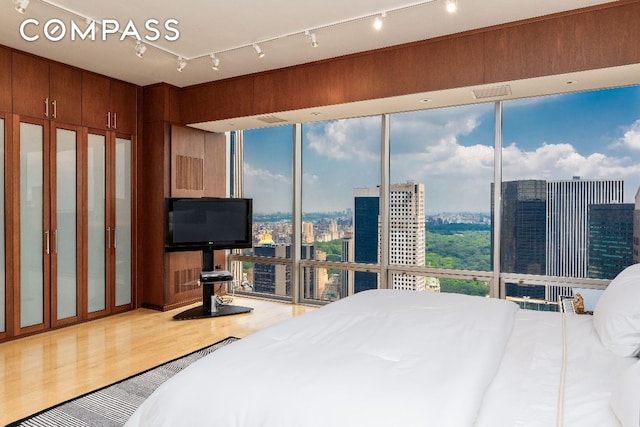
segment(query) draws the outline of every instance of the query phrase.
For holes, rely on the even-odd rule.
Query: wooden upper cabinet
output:
[[[87,127],[99,129],[108,129],[108,117],[110,102],[110,79],[90,72],[82,72],[82,124]]]
[[[47,119],[51,113],[49,94],[49,62],[43,59],[16,52],[12,52],[12,89],[13,111],[14,113],[40,119]]]
[[[132,85],[89,72],[83,72],[82,99],[83,125],[92,128],[110,130],[127,134],[134,134],[136,130],[136,87]]]
[[[49,83],[50,107],[50,118],[55,121],[68,124],[81,125],[82,109],[82,73],[79,69],[52,62],[49,66],[49,73],[50,79]]]
[[[0,112],[12,112],[11,73],[11,51],[7,49],[0,47]]]
[[[81,74],[80,70],[67,66],[17,52],[12,52],[12,71],[11,75],[12,87],[13,113],[35,118],[53,120],[69,124],[81,124]]]
[[[111,97],[112,129],[118,132],[128,134],[136,134],[137,89],[134,85],[112,79],[111,84]]]

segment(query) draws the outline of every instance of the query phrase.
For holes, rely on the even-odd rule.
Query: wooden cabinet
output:
[[[137,95],[136,86],[119,81],[113,80],[103,76],[88,72],[83,72],[82,81],[82,121],[85,126],[96,129],[111,130],[127,134],[134,134],[136,130],[136,121]]]
[[[13,281],[13,334],[17,336],[77,322],[81,318],[82,262],[81,205],[80,168],[77,162],[81,148],[81,132],[77,126],[57,124],[44,119],[34,119],[13,115],[13,142],[9,155],[17,179],[12,181],[11,193],[18,196],[9,200],[7,212],[11,212],[7,251],[12,255],[11,274]]]
[[[11,69],[11,51],[5,48],[0,47],[0,112],[12,112],[11,85],[11,80],[12,76]]]
[[[27,117],[48,119],[71,124],[81,124],[81,93],[82,75],[80,70],[72,67],[50,62],[44,59],[16,52],[12,52],[12,74],[11,72],[13,112]]]
[[[86,159],[82,162],[86,165],[86,175],[83,186],[86,190],[87,209],[85,213],[87,254],[85,268],[87,272],[86,300],[83,304],[86,309],[87,318],[93,318],[133,308],[132,282],[132,248],[134,196],[133,185],[133,138],[105,131],[99,132],[91,130],[87,135]]]

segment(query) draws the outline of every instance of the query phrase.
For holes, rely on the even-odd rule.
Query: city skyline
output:
[[[576,175],[584,179],[623,179],[625,183],[625,202],[631,202],[640,184],[640,86],[628,87],[509,101],[503,102],[503,180],[533,179],[570,180]],[[425,183],[426,213],[447,212],[490,212],[490,195],[487,189],[493,178],[494,103],[480,104],[395,114],[391,114],[391,184],[412,181]],[[380,132],[380,116],[303,124],[303,212],[344,211],[352,207],[351,189],[355,187],[374,187],[379,184]],[[245,131],[245,196],[255,198],[255,212],[291,212],[292,138],[291,125]],[[456,188],[454,197],[450,188]]]

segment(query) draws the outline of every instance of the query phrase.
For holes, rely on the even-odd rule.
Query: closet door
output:
[[[48,161],[49,123],[41,120],[22,119],[14,115],[14,137],[17,141],[18,167],[18,216],[17,220],[18,236],[18,251],[19,259],[16,267],[17,291],[14,295],[15,318],[16,334],[38,331],[49,327],[50,304],[49,269],[49,257],[51,250],[51,237],[48,211],[50,211],[48,199],[49,189],[49,165]]]
[[[52,326],[56,326],[79,321],[80,305],[79,267],[82,263],[79,256],[81,252],[81,225],[79,211],[78,193],[79,172],[78,151],[80,134],[76,127],[53,127],[51,143],[51,168],[52,172],[51,185],[51,245],[52,307]]]
[[[113,230],[114,240],[112,246],[114,251],[115,261],[114,259],[115,296],[114,309],[123,308],[128,309],[132,307],[132,252],[131,248],[132,238],[132,139],[116,137],[113,163],[114,171],[114,193],[111,199],[115,205],[114,209]]]
[[[5,159],[5,140],[8,128],[5,116],[0,113],[0,338],[5,338],[8,334],[8,330],[10,327],[7,322],[10,312],[7,308],[7,303],[10,299],[7,294],[6,280],[5,233]]]
[[[107,133],[99,133],[89,132],[87,139],[87,161],[86,202],[87,208],[86,212],[87,218],[87,280],[86,303],[87,317],[92,318],[109,313],[110,288],[107,284],[107,250],[113,240],[112,231],[107,222]]]

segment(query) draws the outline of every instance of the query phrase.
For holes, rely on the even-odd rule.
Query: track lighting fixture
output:
[[[220,59],[214,54],[216,53],[211,53],[210,55],[212,63],[212,69],[217,71],[218,70],[219,70]]]
[[[455,13],[457,10],[457,0],[447,0],[446,3],[446,8],[447,12],[451,13]]]
[[[375,18],[373,26],[374,26],[374,29],[378,31],[382,29],[384,19],[386,18],[386,12],[382,12],[380,15]]]
[[[259,58],[263,58],[265,55],[263,51],[261,49],[259,45],[254,43],[253,46]]]
[[[147,49],[146,45],[142,43],[139,41],[136,42],[135,51],[136,55],[140,58],[142,58]]]
[[[29,0],[17,0],[15,8],[19,13],[24,14],[29,4]]]
[[[178,58],[177,67],[177,71],[182,72],[186,66],[187,65],[187,61],[182,57],[180,57]]]
[[[305,31],[305,36],[310,40],[312,48],[313,47],[317,47],[318,45],[317,39],[315,33],[313,33],[308,30]]]

